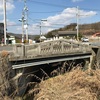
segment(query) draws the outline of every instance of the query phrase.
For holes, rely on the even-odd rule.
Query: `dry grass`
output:
[[[1,57],[7,57],[9,54],[7,51],[3,50],[1,53]]]
[[[58,76],[53,78],[51,78],[45,81],[41,82],[40,87],[41,91],[39,93],[35,98],[35,100],[100,100],[100,95],[99,97],[100,93],[100,69],[96,70],[90,70],[92,71],[85,70],[87,71],[82,71],[82,70],[78,68],[78,69],[73,70],[70,72],[63,75]]]
[[[14,89],[17,89],[15,88],[15,85],[13,81],[13,79],[10,79],[10,75],[12,70],[11,68],[11,66],[9,66],[8,55],[9,55],[9,52],[6,51],[4,50],[4,51],[0,52],[0,100],[14,100],[13,98],[15,98],[15,95],[13,96],[13,98],[10,95],[15,94],[11,92],[14,91]],[[15,100],[22,100],[16,97],[17,99],[15,99]],[[16,77],[15,78],[16,78]]]
[[[56,77],[50,78],[47,80],[41,82],[39,86],[39,88],[37,85],[35,89],[29,91],[29,94],[32,94],[33,92],[37,92],[37,90],[41,90],[40,91],[33,100],[100,100],[100,69],[92,70],[86,70],[84,71],[79,68],[75,69],[74,69],[67,73],[63,75],[60,75]],[[11,88],[9,78],[8,79],[9,73],[8,62],[7,58],[9,54],[8,52],[4,51],[1,53],[0,66],[0,100],[21,100],[21,98],[16,97],[15,99],[9,98],[7,91],[8,91],[8,88]],[[42,71],[46,76],[46,74],[42,69]],[[34,76],[34,77],[38,78],[35,76]],[[25,99],[28,100],[30,99]],[[18,75],[17,77],[19,77]]]

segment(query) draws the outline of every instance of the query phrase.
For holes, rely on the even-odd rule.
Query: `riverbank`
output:
[[[41,82],[39,86],[40,86],[40,91],[38,95],[36,96],[34,100],[100,100],[100,69],[94,70],[86,70],[84,71],[78,68],[79,69],[72,70],[71,72],[65,73],[67,74],[56,76],[58,77],[51,78],[45,81]]]
[[[93,69],[84,70],[80,68],[73,69],[69,72],[64,73],[61,75],[50,78],[43,81],[43,80],[35,86],[35,88],[31,88],[28,92],[28,94],[23,98],[25,99],[16,97],[17,91],[18,90],[14,84],[12,79],[6,78],[9,76],[11,69],[9,69],[9,63],[7,57],[8,57],[8,53],[5,51],[3,51],[0,56],[0,79],[1,77],[0,84],[0,100],[100,100],[100,69],[92,70]],[[32,98],[31,99],[27,98],[24,98],[28,96]],[[11,92],[12,91],[12,93],[10,93],[10,95],[7,93]],[[27,84],[30,84],[31,86],[31,82]]]

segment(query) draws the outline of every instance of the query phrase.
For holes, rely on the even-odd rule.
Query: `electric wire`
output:
[[[74,6],[61,5],[52,3],[51,3],[39,1],[33,0],[26,0],[28,4],[29,3],[33,3],[34,4],[35,3],[39,5],[51,6],[58,7],[68,7],[69,8]],[[100,11],[100,9],[98,8],[90,8],[78,7],[81,9],[86,10],[99,11]],[[13,0],[14,3],[15,2],[22,2],[23,0],[18,1],[20,0]],[[13,2],[9,0],[8,0],[5,2],[10,2],[8,3]],[[51,10],[50,13],[52,13]],[[50,12],[45,12],[48,13]],[[44,11],[43,13],[45,13]],[[55,12],[55,11],[54,10],[54,12]],[[58,12],[59,12],[59,11],[58,10]],[[37,11],[37,13],[38,13],[38,12]],[[42,13],[42,12],[41,11],[41,13]]]

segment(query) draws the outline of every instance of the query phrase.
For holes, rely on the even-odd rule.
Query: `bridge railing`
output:
[[[27,58],[39,56],[46,56],[62,54],[64,54],[77,53],[82,52],[80,53],[90,51],[91,49],[88,45],[84,45],[80,43],[74,41],[60,40],[56,40],[54,41],[44,42],[32,44],[28,45],[30,44],[24,45],[26,44],[18,44],[14,45],[4,46],[1,48],[0,47],[1,52],[3,50],[8,50],[6,51],[11,52],[10,58],[13,57],[17,57],[21,58],[25,57]]]
[[[25,45],[25,55],[26,57],[31,56],[43,56],[52,55],[66,53],[70,53],[85,52],[90,51],[90,49],[88,45],[83,45],[78,43],[72,42],[65,40],[54,40],[56,41],[43,42],[30,45]]]

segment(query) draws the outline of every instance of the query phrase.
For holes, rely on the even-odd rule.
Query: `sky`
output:
[[[100,20],[100,0],[26,0],[26,7],[27,5],[28,11],[28,17],[24,17],[27,18],[28,24],[28,34],[29,34],[33,35],[40,34],[40,27],[41,25],[41,30],[42,34],[44,34],[52,30],[57,29],[63,27],[72,23],[76,23],[77,21],[77,11],[78,13],[78,22],[79,24],[92,23],[99,22]],[[22,19],[22,13],[24,9],[24,2],[25,0],[6,0],[6,5],[7,23],[7,32],[15,33],[20,34],[22,34],[22,22],[19,21],[19,19]],[[4,17],[3,8],[3,0],[0,0],[0,22],[3,22],[4,20],[3,15]],[[77,8],[78,6],[78,10]],[[25,24],[24,26],[26,26]],[[45,21],[42,21],[43,20]]]

